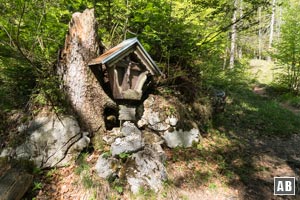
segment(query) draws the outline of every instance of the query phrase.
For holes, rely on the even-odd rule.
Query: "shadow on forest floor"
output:
[[[216,118],[213,125],[220,131],[225,133],[230,138],[234,138],[239,143],[243,143],[243,148],[236,152],[232,151],[228,154],[233,154],[238,156],[242,164],[239,166],[233,166],[230,158],[227,163],[232,169],[233,173],[239,176],[241,181],[245,187],[243,199],[281,199],[282,197],[273,195],[273,179],[277,176],[291,176],[299,178],[300,174],[300,155],[299,151],[300,135],[299,135],[300,120],[299,116],[284,107],[279,103],[271,99],[266,95],[255,94],[249,89],[246,88],[242,90],[234,91],[229,98],[231,101],[227,108],[227,112],[223,113]],[[294,199],[294,196],[287,196],[283,199]],[[230,181],[229,185],[235,185],[236,183]]]
[[[226,188],[237,192],[225,192],[220,198],[225,199],[295,199],[300,198],[299,188],[296,196],[273,196],[274,184],[273,186],[274,177],[291,176],[299,180],[300,174],[300,118],[298,114],[285,107],[279,102],[270,98],[265,92],[262,96],[255,91],[256,84],[249,81],[242,77],[234,80],[235,82],[223,84],[228,86],[226,90],[227,94],[227,103],[225,112],[216,115],[213,121],[213,127],[210,131],[208,137],[204,138],[202,143],[188,150],[184,149],[174,149],[168,159],[174,162],[170,168],[173,184],[178,188],[182,188],[210,190],[216,191],[208,198],[217,199],[221,196],[214,196],[218,191],[218,187]]]
[[[221,80],[227,82],[216,81],[219,85],[226,86],[225,90],[227,94],[227,103],[225,112],[217,114],[214,118],[210,129],[207,136],[203,138],[201,143],[197,144],[190,148],[179,148],[171,149],[165,148],[167,157],[166,165],[169,176],[169,180],[165,182],[165,189],[158,194],[147,191],[141,191],[141,199],[227,199],[299,199],[299,189],[297,196],[273,196],[273,178],[276,176],[291,176],[299,178],[300,174],[300,150],[299,146],[300,142],[300,117],[284,107],[278,102],[265,95],[261,95],[254,92],[255,84],[247,80],[243,77],[232,78],[231,81],[225,77]],[[73,168],[56,169],[57,177],[65,176],[67,170],[72,177]],[[120,195],[116,194],[116,199],[132,199],[130,195],[125,192]],[[54,181],[46,186],[50,188],[58,182]],[[62,179],[60,184],[66,185],[67,180]]]

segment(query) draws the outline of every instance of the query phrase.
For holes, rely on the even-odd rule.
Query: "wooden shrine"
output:
[[[115,47],[109,50],[103,54],[89,62],[89,66],[101,65],[103,71],[107,71],[109,84],[112,91],[113,98],[117,100],[140,100],[143,94],[143,87],[145,83],[151,76],[160,75],[162,74],[157,66],[150,56],[143,47],[137,38],[132,38],[124,41]]]

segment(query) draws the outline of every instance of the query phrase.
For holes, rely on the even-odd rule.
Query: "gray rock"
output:
[[[149,145],[150,149],[151,147],[152,149],[155,153],[156,154],[156,158],[160,159],[158,160],[164,163],[165,162],[167,157],[166,156],[164,151],[163,150],[163,149],[160,144],[156,143],[156,144]]]
[[[58,119],[56,115],[48,115],[50,116],[37,117],[30,123],[27,130],[26,130],[29,136],[24,143],[17,147],[15,151],[11,151],[9,154],[14,158],[18,159],[22,158],[32,160],[37,166],[42,168],[58,166],[63,166],[69,163],[73,158],[77,157],[83,148],[87,147],[90,142],[90,138],[88,137],[88,133],[81,133],[79,126],[77,122],[73,117],[69,116],[62,116]]]
[[[144,115],[143,113],[142,119],[138,121],[138,126],[140,127],[144,127],[145,125],[151,129],[155,131],[166,131],[170,126],[165,120],[160,118],[159,112],[155,112],[150,108],[146,110],[145,109]]]
[[[142,135],[132,135],[121,138],[117,138],[111,145],[111,151],[113,156],[118,155],[122,153],[128,153],[135,152],[143,148],[144,144],[144,142],[141,136]]]
[[[89,145],[90,141],[89,134],[88,132],[83,132],[82,134],[82,138],[75,143],[71,146],[68,152],[68,154],[76,154],[76,152],[80,152]]]
[[[4,149],[3,149],[0,155],[0,157],[11,157],[12,155],[11,154],[13,153],[13,149],[9,147]]]
[[[125,122],[122,126],[121,128],[121,132],[124,137],[120,137],[116,138],[114,142],[111,145],[111,151],[113,156],[118,155],[122,153],[128,153],[135,152],[143,148],[144,146],[144,140],[143,140],[141,132],[133,123],[129,122]]]
[[[116,175],[116,173],[118,169],[119,161],[117,159],[113,158],[106,158],[105,154],[102,154],[98,159],[95,166],[95,170],[96,170],[99,176],[106,179],[112,176]]]
[[[176,126],[178,121],[178,119],[174,116],[170,116],[172,117],[168,117],[168,123],[172,126]]]
[[[163,136],[163,137],[165,140],[168,147],[173,148],[180,146],[183,147],[191,147],[194,141],[195,142],[199,142],[200,137],[200,133],[198,129],[194,128],[189,131],[177,130],[179,131],[175,130],[172,132],[166,131]]]
[[[166,112],[168,105],[159,105],[165,103],[165,101],[162,97],[158,96],[150,95],[144,102],[143,107],[144,105],[144,110],[143,114],[141,118],[138,122],[138,127],[144,127],[146,126],[151,129],[155,131],[165,131],[169,129],[170,127],[170,121],[168,120],[168,116]],[[173,122],[174,124],[174,119]]]
[[[112,129],[113,130],[107,131],[109,133],[103,137],[103,139],[106,143],[110,145],[114,142],[116,138],[120,137],[124,136],[123,135],[120,130],[121,129],[116,127]]]
[[[132,135],[134,134],[141,135],[141,131],[134,125],[134,123],[127,121],[125,122],[124,122],[121,128],[121,132],[123,136],[127,136]]]
[[[127,180],[128,184],[130,185],[130,189],[132,193],[137,194],[140,190],[140,188],[145,187],[147,186],[144,180],[132,177],[128,177]]]
[[[130,186],[132,192],[137,194],[141,187],[148,187],[156,192],[160,190],[163,185],[163,181],[167,179],[167,173],[165,168],[162,162],[161,156],[153,146],[145,146],[145,149],[133,154],[129,163],[131,163],[127,170],[127,181]]]

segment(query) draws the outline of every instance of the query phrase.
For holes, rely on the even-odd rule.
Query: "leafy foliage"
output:
[[[110,47],[129,37],[138,37],[152,57],[159,63],[168,78],[165,84],[172,84],[184,91],[190,86],[196,87],[202,85],[201,81],[213,74],[222,70],[223,57],[226,56],[226,48],[228,32],[232,24],[230,19],[234,8],[231,1],[227,0],[217,1],[196,1],[192,0],[178,1],[172,1],[152,0],[148,1],[136,0],[104,0],[100,1],[82,0],[60,0],[56,1],[52,0],[20,0],[14,1],[2,0],[0,15],[0,31],[1,44],[0,59],[1,71],[0,80],[5,83],[0,95],[10,93],[14,95],[3,98],[1,105],[8,105],[11,99],[18,99],[24,103],[33,92],[36,102],[42,104],[59,104],[64,98],[57,89],[59,84],[53,75],[53,66],[57,57],[58,50],[62,47],[69,20],[72,12],[82,11],[86,8],[94,8],[99,24],[99,33],[104,43]],[[240,30],[247,29],[253,20],[253,16],[258,6],[266,5],[266,1],[262,0],[255,1],[243,1],[243,8],[244,15],[239,18]],[[22,106],[19,102],[15,100],[14,104]],[[22,75],[23,78],[16,77],[16,74]],[[8,91],[20,91],[12,93]]]
[[[283,107],[276,101],[253,93],[252,89],[253,83],[249,75],[245,74],[248,69],[243,66],[240,66],[232,72],[224,75],[226,77],[216,78],[215,81],[222,85],[225,91],[227,91],[227,99],[226,112],[216,116],[213,121],[215,127],[221,127],[230,133],[236,131],[246,132],[250,131],[252,136],[277,136],[286,137],[299,132],[298,128],[300,125],[300,121],[299,117]]]
[[[1,48],[0,55],[0,82],[2,82],[0,95],[2,100],[0,107],[11,109],[14,108],[24,108],[32,93],[37,97],[36,101],[41,104],[62,102],[62,99],[58,93],[58,86],[53,75],[53,64],[57,57],[57,52],[62,45],[67,28],[67,24],[70,18],[70,13],[63,1],[38,1],[34,0],[26,1],[25,0],[11,1],[3,0],[0,19],[0,36],[1,40],[0,44]]]
[[[299,64],[300,56],[300,28],[299,23],[300,17],[298,13],[300,8],[300,4],[297,2],[288,6],[285,11],[284,16],[284,23],[281,28],[281,35],[280,39],[276,45],[276,51],[273,56],[277,59],[279,65],[283,67],[285,73],[280,80],[292,91],[298,94],[300,91],[300,62]]]
[[[154,59],[159,62],[164,72],[170,79],[167,84],[176,84],[177,77],[187,77],[191,80],[193,76],[199,82],[203,73],[210,71],[207,66],[211,63],[218,68],[218,71],[222,70],[223,58],[226,54],[227,35],[232,24],[231,19],[231,15],[234,9],[231,1],[224,0],[220,1],[165,1],[157,0],[145,1],[124,1],[117,0],[113,1],[106,1],[106,6],[102,6],[102,10],[98,14],[107,13],[106,18],[99,16],[100,23],[105,25],[101,31],[104,41],[108,46],[112,46],[118,43],[123,39],[134,36],[138,37]],[[243,30],[247,29],[256,21],[253,17],[256,13],[257,7],[267,5],[267,1],[244,1],[243,8],[244,15],[239,18],[236,23],[240,23],[239,30]],[[96,11],[101,8],[100,3],[97,3]],[[199,63],[203,63],[203,65],[195,64],[195,61]]]
[[[29,63],[20,55],[15,51],[6,46],[0,44],[0,81],[1,85],[0,96],[0,110],[10,110],[11,108],[24,106],[26,103],[31,92],[31,90],[35,85],[35,76],[31,67]]]

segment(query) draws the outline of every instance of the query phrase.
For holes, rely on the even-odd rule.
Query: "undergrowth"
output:
[[[247,66],[240,66],[229,73],[224,73],[222,77],[216,77],[215,82],[225,90],[227,94],[227,103],[225,112],[215,116],[213,120],[214,127],[220,130],[222,130],[228,133],[249,132],[257,136],[288,136],[295,133],[299,133],[300,122],[300,118],[290,111],[282,107],[278,101],[269,97],[260,96],[254,93],[252,89],[256,82],[249,73]]]

